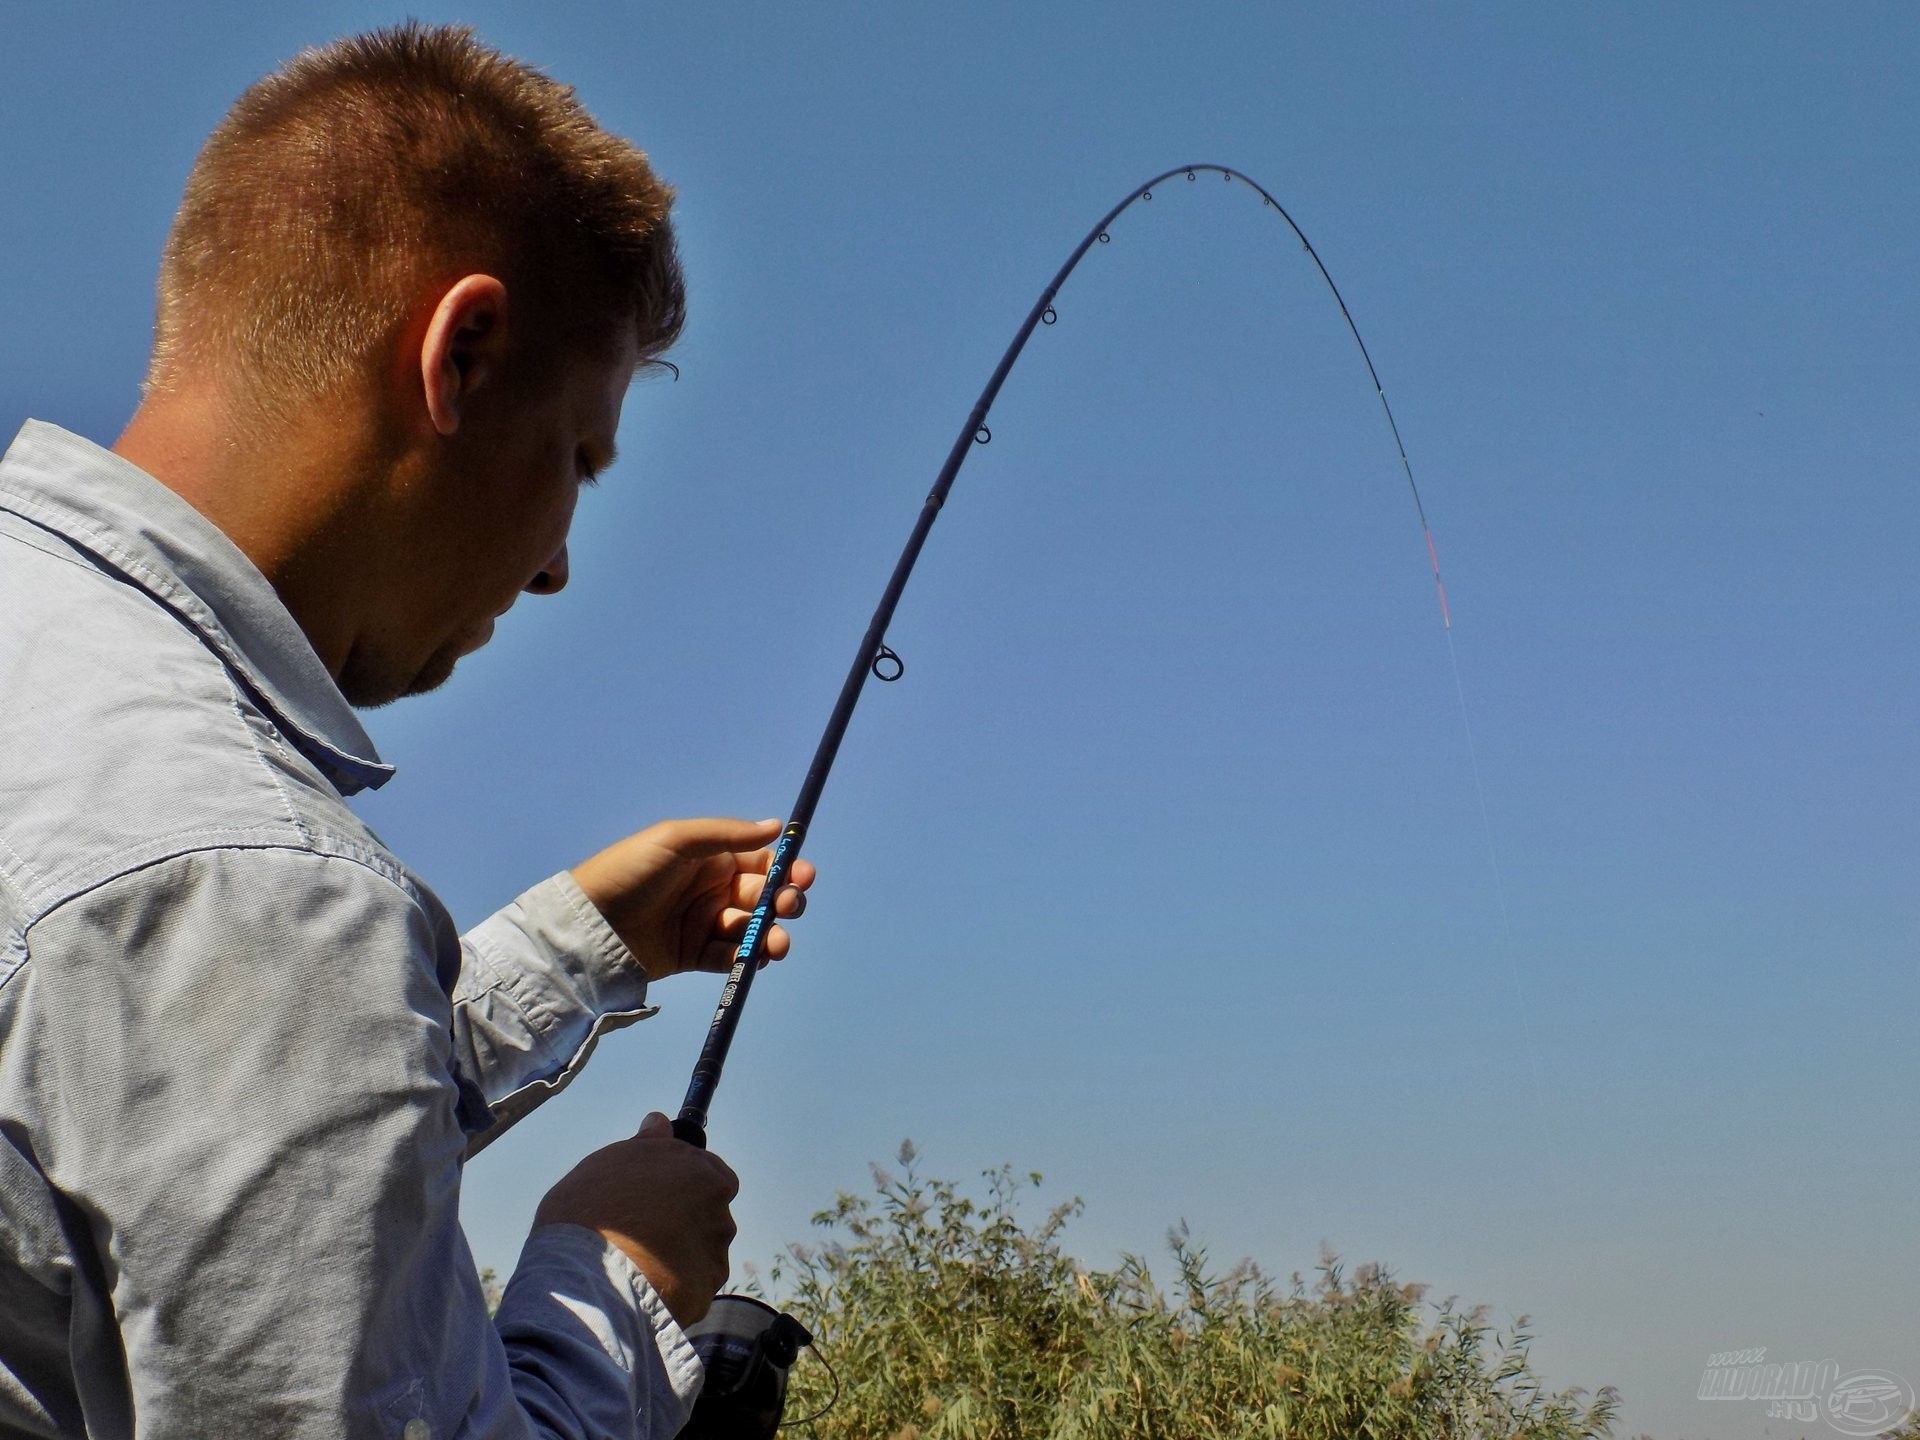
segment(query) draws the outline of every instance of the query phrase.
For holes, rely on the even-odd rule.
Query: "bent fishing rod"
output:
[[[1056,323],[1055,299],[1089,250],[1110,241],[1110,225],[1134,204],[1152,201],[1154,187],[1180,176],[1193,183],[1204,172],[1250,187],[1292,230],[1332,294],[1372,380],[1414,502],[1445,627],[1451,644],[1451,619],[1436,548],[1402,437],[1370,354],[1331,274],[1298,224],[1266,189],[1240,172],[1219,165],[1198,163],[1172,168],[1131,191],[1090,229],[1038,298],[980,394],[945,460],[865,633],[786,824],[775,845],[761,895],[745,927],[673,1131],[679,1139],[704,1148],[709,1110],[747,997],[764,952],[776,900],[799,853],[850,720],[869,677],[892,683],[904,674],[904,661],[886,645],[886,632],[929,533],[964,462],[976,446],[990,442],[987,414],[1036,327]]]

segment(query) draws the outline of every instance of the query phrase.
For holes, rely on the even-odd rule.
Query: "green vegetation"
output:
[[[901,1148],[899,1178],[876,1169],[874,1196],[843,1195],[814,1221],[832,1234],[822,1246],[795,1246],[770,1275],[774,1295],[815,1329],[839,1380],[839,1399],[812,1430],[822,1440],[1379,1440],[1572,1440],[1609,1435],[1618,1398],[1611,1388],[1544,1393],[1528,1366],[1526,1320],[1502,1333],[1479,1311],[1425,1303],[1421,1287],[1397,1284],[1376,1265],[1348,1270],[1324,1255],[1314,1281],[1278,1285],[1249,1262],[1216,1274],[1183,1227],[1170,1236],[1172,1280],[1166,1289],[1132,1256],[1110,1272],[1084,1269],[1060,1249],[1059,1236],[1080,1202],[1059,1206],[1031,1229],[1022,1229],[1013,1206],[1024,1183],[1007,1170],[988,1173],[985,1198],[970,1199],[951,1183],[920,1176],[910,1144]],[[825,1406],[833,1387],[818,1356],[804,1356],[794,1370],[788,1424]]]

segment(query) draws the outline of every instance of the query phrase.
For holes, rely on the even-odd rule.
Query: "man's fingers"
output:
[[[764,888],[764,878],[758,875],[740,875],[732,879],[729,898],[733,907],[749,911],[759,904]],[[776,901],[775,914],[783,918],[793,918],[803,913],[807,904],[801,886],[789,884],[782,889]]]
[[[733,940],[721,939],[710,940],[703,949],[698,968],[705,971],[723,973],[730,969],[738,951],[738,938]],[[761,967],[769,961],[784,959],[791,950],[791,937],[783,927],[775,925],[768,929],[762,949]]]
[[[672,1134],[671,1122],[664,1113],[656,1111],[649,1113],[643,1120],[638,1132],[639,1138],[670,1138]]]
[[[724,939],[736,942],[743,938],[747,924],[753,912],[747,909],[730,907],[721,910],[716,918],[714,929]],[[769,943],[775,934],[785,936],[785,931],[776,923],[768,930]],[[776,905],[776,913],[782,908]]]
[[[747,922],[753,919],[753,910],[722,910],[713,927],[720,937],[715,945],[731,945],[736,949],[747,934]],[[793,937],[788,935],[784,925],[767,925],[766,930],[766,952],[778,960],[793,946]]]
[[[763,849],[755,852],[740,854],[734,857],[738,874],[745,876],[765,875],[771,867],[772,849]],[[789,871],[788,882],[804,890],[812,885],[817,873],[811,861],[801,858],[795,860]]]

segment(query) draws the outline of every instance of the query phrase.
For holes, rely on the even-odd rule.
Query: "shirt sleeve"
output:
[[[460,1070],[475,1083],[492,1112],[492,1124],[471,1138],[468,1154],[474,1154],[570,1082],[588,1060],[601,1036],[659,1012],[647,1004],[645,972],[568,872],[562,871],[528,890],[463,936],[460,971],[454,985],[452,1031]]]
[[[496,1329],[456,1216],[463,1151],[449,1002],[435,975],[432,920],[407,891],[359,863],[295,850],[210,850],[172,858],[67,901],[28,931],[33,1022],[23,1037],[40,1090],[35,1141],[46,1176],[83,1213],[117,1324],[139,1434],[159,1440],[216,1435],[491,1440],[556,1437],[668,1440],[685,1420],[700,1379],[699,1361],[641,1273],[591,1230],[544,1226],[528,1241]]]

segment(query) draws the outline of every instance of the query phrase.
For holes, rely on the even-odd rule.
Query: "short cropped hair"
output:
[[[542,347],[612,347],[622,327],[631,326],[643,361],[653,361],[677,339],[685,319],[684,286],[668,216],[673,194],[634,145],[600,128],[565,85],[478,42],[469,28],[408,23],[304,51],[242,93],[198,156],[165,247],[158,280],[155,343],[145,391],[167,393],[187,374],[208,366],[244,398],[272,412],[354,382],[398,332],[426,286],[476,272],[499,274],[509,287],[511,324],[532,300]]]

